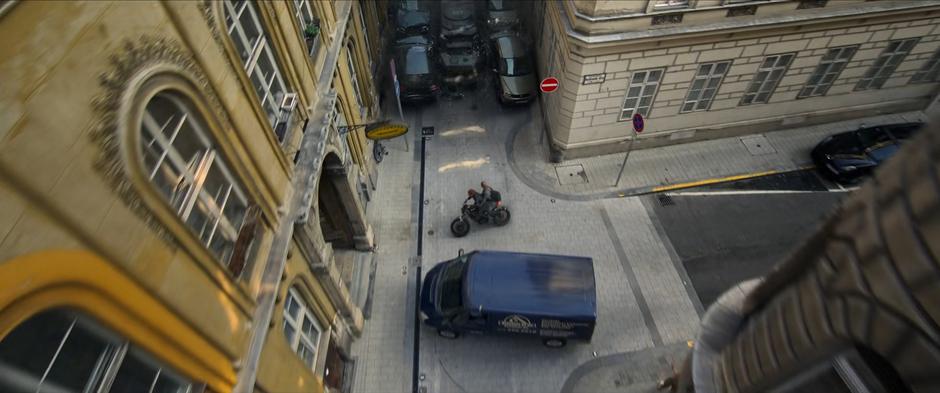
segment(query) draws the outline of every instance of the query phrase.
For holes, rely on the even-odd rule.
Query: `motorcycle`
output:
[[[472,199],[467,199],[461,208],[461,215],[451,222],[450,229],[455,237],[462,237],[468,234],[470,230],[470,219],[480,224],[488,224],[492,219],[492,224],[499,226],[504,226],[510,221],[511,215],[507,207],[502,205],[499,193],[494,190],[492,199],[496,203],[490,215],[483,214],[482,207],[475,204]]]

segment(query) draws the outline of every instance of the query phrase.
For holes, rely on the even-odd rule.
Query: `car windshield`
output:
[[[532,67],[528,58],[522,57],[516,58],[506,58],[501,61],[499,65],[499,74],[507,76],[518,76],[530,74],[532,73]]]
[[[857,133],[861,145],[867,148],[886,142],[892,142],[891,138],[879,128],[860,129]]]
[[[893,143],[883,143],[873,147],[868,151],[868,155],[878,162],[882,162],[886,160],[895,154],[898,149],[898,145]]]
[[[421,75],[430,73],[426,49],[420,46],[416,46],[414,47],[408,48],[405,61],[405,74],[410,75]]]
[[[462,306],[463,280],[468,265],[466,255],[449,262],[442,270],[440,274],[440,285],[439,300],[438,304],[441,311],[446,314],[449,310],[453,310]]]
[[[413,11],[417,11],[420,9],[418,0],[402,0],[399,4],[400,9],[404,10]]]
[[[512,2],[505,0],[488,0],[488,9],[491,11],[500,11],[511,10],[515,8]]]

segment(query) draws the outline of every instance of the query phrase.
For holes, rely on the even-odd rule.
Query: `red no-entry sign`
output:
[[[540,90],[546,93],[551,92],[557,89],[559,84],[557,79],[553,77],[548,77],[543,80],[540,84]]]

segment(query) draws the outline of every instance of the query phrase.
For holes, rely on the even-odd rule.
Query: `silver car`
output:
[[[529,52],[519,37],[512,33],[507,32],[491,36],[493,54],[492,61],[497,83],[496,89],[500,102],[504,104],[527,103],[532,101],[536,96],[536,80],[533,63]]]

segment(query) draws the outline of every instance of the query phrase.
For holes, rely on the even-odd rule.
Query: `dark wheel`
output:
[[[450,228],[452,232],[455,237],[462,237],[468,234],[470,230],[470,226],[469,222],[460,218],[456,218],[451,222]]]
[[[445,338],[451,339],[455,339],[459,337],[459,333],[456,332],[448,329],[438,329],[438,335]]]
[[[511,215],[508,209],[502,208],[495,211],[493,223],[497,226],[504,226],[510,221]]]
[[[381,163],[387,153],[385,147],[378,142],[375,142],[373,146],[373,153],[374,159],[376,163]]]
[[[553,348],[561,348],[565,346],[567,342],[565,339],[557,338],[549,338],[547,339],[543,339],[543,343],[546,347]]]

